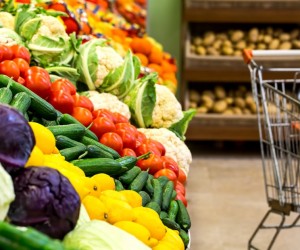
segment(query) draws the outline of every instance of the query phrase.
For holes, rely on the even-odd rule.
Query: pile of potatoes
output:
[[[190,52],[202,56],[209,55],[220,56],[218,55],[235,56],[242,56],[242,50],[246,48],[258,50],[277,49],[300,49],[300,29],[295,28],[287,32],[280,28],[266,27],[268,28],[256,28],[256,27],[249,30],[232,29],[222,32],[207,31],[200,35],[196,35],[191,38],[190,48]]]
[[[256,106],[253,97],[252,92],[245,87],[241,85],[236,87],[235,89],[231,88],[227,90],[222,86],[216,86],[211,89],[207,89],[200,91],[193,89],[189,90],[189,108],[195,108],[199,114],[212,113],[230,115],[256,114]]]

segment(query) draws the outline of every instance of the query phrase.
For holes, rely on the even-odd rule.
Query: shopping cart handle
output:
[[[283,57],[300,57],[300,50],[259,50],[244,49],[243,52],[243,57],[246,64],[249,64],[251,60],[255,57],[270,57],[274,56]]]

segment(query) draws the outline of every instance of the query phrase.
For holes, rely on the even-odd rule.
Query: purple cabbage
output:
[[[32,130],[30,126],[27,121],[21,113],[15,109],[7,105],[1,104],[0,105],[0,161],[4,168],[9,172],[14,169],[24,167],[28,159],[35,144],[35,138]]]
[[[75,227],[79,216],[80,206],[81,202],[79,196],[70,182],[70,181],[56,170],[48,167],[29,167],[18,170],[13,179],[15,194],[16,195],[15,200],[11,203],[10,208],[8,213],[8,217],[11,223],[20,226],[30,226],[44,233],[53,238],[61,239]]]

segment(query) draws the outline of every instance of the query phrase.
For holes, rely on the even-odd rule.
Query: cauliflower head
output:
[[[156,97],[156,101],[155,106],[153,110],[152,117],[152,124],[151,126],[155,128],[169,128],[172,124],[177,122],[183,118],[183,113],[181,105],[173,93],[165,86],[157,84],[155,84]]]
[[[151,128],[153,129],[138,128],[138,131],[144,133],[147,138],[150,138],[158,141],[163,144],[166,150],[166,156],[168,156],[174,159],[178,164],[180,168],[184,171],[187,176],[189,172],[189,169],[190,165],[192,162],[192,156],[191,152],[184,142],[177,137],[174,133],[166,128]]]
[[[6,28],[10,28],[8,29],[14,30],[15,20],[15,18],[11,13],[2,11],[0,13],[0,26]]]
[[[107,93],[100,93],[96,91],[88,91],[88,96],[91,101],[92,101],[95,110],[100,109],[107,109],[111,111],[112,112],[117,112],[121,114],[127,118],[130,119],[131,115],[129,108],[126,104],[121,101],[115,96],[111,94]]]
[[[97,46],[96,49],[96,53],[98,58],[97,75],[97,79],[94,84],[95,84],[96,88],[100,86],[103,82],[104,79],[109,72],[114,69],[122,65],[124,61],[120,54],[117,53],[112,47],[106,46],[100,47],[102,46]]]
[[[5,27],[1,28],[0,29],[0,44],[8,46],[12,46],[18,44],[23,44],[21,37],[13,30],[8,28],[3,28]]]

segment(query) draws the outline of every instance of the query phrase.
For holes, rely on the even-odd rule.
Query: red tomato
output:
[[[13,52],[10,46],[0,45],[0,48],[1,60],[12,60],[13,58]]]
[[[136,164],[143,170],[149,170],[149,173],[152,174],[153,174],[161,170],[162,168],[162,160],[159,158],[161,157],[154,154],[150,154],[149,158],[145,159],[138,160]]]
[[[105,117],[109,119],[113,122],[114,122],[114,116],[112,112],[110,110],[106,109],[99,109],[95,110],[92,112],[93,116],[94,119],[98,117]]]
[[[146,143],[147,139],[144,133],[143,133],[139,131],[137,131],[136,140],[136,148],[140,146],[141,144]]]
[[[116,130],[125,130],[132,134],[135,138],[136,136],[138,131],[136,127],[133,125],[129,123],[125,123],[123,122],[121,123],[117,123],[116,126]]]
[[[101,143],[115,150],[119,153],[121,153],[123,148],[123,143],[121,138],[117,133],[111,132],[107,132],[102,135],[99,141]]]
[[[186,208],[187,206],[187,199],[186,198],[182,193],[178,192],[177,193],[175,200],[181,200],[185,206]]]
[[[74,100],[74,106],[77,107],[82,107],[88,109],[91,113],[94,109],[94,106],[91,100],[86,96],[81,95],[77,94],[75,94],[72,96]]]
[[[73,109],[72,116],[75,118],[85,126],[89,126],[93,120],[92,114],[90,110],[82,107],[74,107]]]
[[[129,121],[129,119],[123,115],[117,112],[113,112],[113,113],[115,120],[114,119],[115,124],[120,123],[128,123]]]
[[[183,184],[185,184],[187,179],[187,177],[184,171],[180,168],[179,167],[178,181],[179,181]]]
[[[184,196],[186,194],[186,190],[184,185],[179,181],[177,181],[175,187],[176,192],[178,193],[179,192],[183,194]]]
[[[21,58],[28,62],[29,64],[30,62],[30,54],[29,50],[25,47],[21,45],[17,45],[19,44],[11,46],[11,49],[13,53],[13,58]]]
[[[163,144],[156,140],[152,139],[147,139],[147,143],[149,143],[151,145],[155,146],[160,152],[162,156],[164,156],[166,151],[164,146],[163,145]]]
[[[25,86],[41,97],[45,99],[50,95],[51,91],[51,82],[49,74],[48,75],[42,72],[43,71],[39,72],[38,71],[27,75],[25,78]],[[30,69],[26,71],[27,73]]]
[[[136,155],[135,151],[130,148],[123,148],[120,154],[122,157],[125,156],[132,156],[136,157]]]
[[[173,181],[174,185],[175,186],[176,186],[177,178],[176,174],[171,170],[169,169],[162,169],[158,170],[156,173],[155,171],[154,177],[157,178],[160,176],[164,176],[168,177],[169,180]]]
[[[23,76],[24,76],[24,74],[29,68],[30,67],[27,61],[22,58],[14,58],[13,60],[17,65],[20,71],[20,75]]]
[[[25,79],[20,76],[19,78],[18,76],[17,82],[21,84],[21,85],[25,85]]]
[[[50,104],[51,104],[58,110],[63,113],[65,113],[72,114],[73,110],[73,106],[74,102],[72,97],[69,93],[62,90],[58,91],[55,91],[51,92],[51,93],[48,100]]]
[[[175,173],[178,178],[179,175],[179,167],[177,163],[170,157],[166,156],[161,156],[161,158],[163,162],[163,168],[170,169]]]
[[[149,145],[148,143],[144,143],[142,144],[136,148],[135,153],[136,151],[137,156],[139,156],[149,152],[151,152],[156,155],[160,157],[161,156],[160,152],[157,148],[152,145]]]
[[[18,79],[20,75],[20,71],[17,65],[14,61],[10,60],[5,60],[0,63],[0,74],[3,74],[8,76],[16,80]]]
[[[98,138],[101,138],[102,135],[108,132],[115,132],[116,128],[115,129],[115,124],[109,119],[105,117],[99,117],[94,119],[91,128],[90,126],[90,130],[96,134]]]
[[[118,129],[117,128],[115,132],[120,135],[120,138],[121,136],[123,142],[123,146],[127,148],[135,149],[136,141],[135,135],[131,133],[131,131],[124,129],[119,129],[121,128]]]
[[[50,76],[48,72],[48,71],[41,67],[37,66],[30,66],[28,70],[24,72],[24,76],[25,78],[30,75],[34,74],[39,73],[48,78],[49,78],[50,81]]]
[[[72,82],[65,78],[60,78],[52,82],[51,89],[53,91],[61,90],[62,89],[69,92],[72,95],[76,94],[76,88],[74,84]]]

